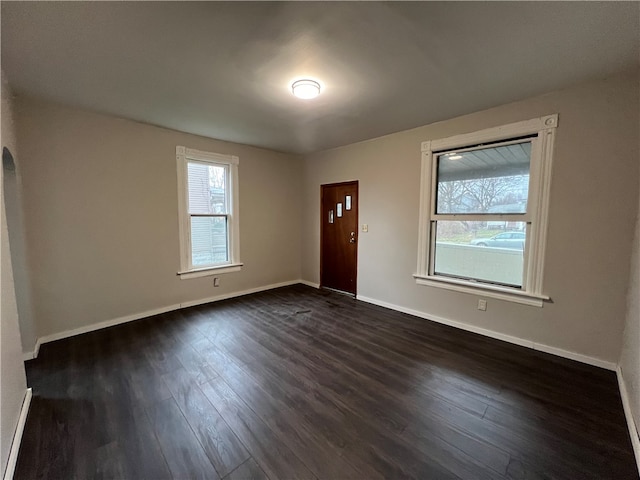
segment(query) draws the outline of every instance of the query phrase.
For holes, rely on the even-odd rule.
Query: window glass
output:
[[[526,241],[526,224],[522,222],[504,222],[506,228],[523,231],[517,232],[503,232],[487,226],[488,222],[474,221],[445,221],[441,220],[436,222],[436,237],[434,257],[434,274],[469,279],[521,288],[523,281],[524,252]]]
[[[465,214],[526,213],[528,196],[531,147],[531,141],[490,147],[485,147],[463,152],[449,152],[437,155],[437,191],[436,214]]]
[[[194,267],[218,264],[227,262],[229,260],[228,251],[227,218],[223,216],[221,217],[191,217],[191,231],[192,263]]]
[[[189,214],[220,214],[227,213],[226,188],[226,170],[225,166],[213,165],[196,162],[188,162],[188,186]]]

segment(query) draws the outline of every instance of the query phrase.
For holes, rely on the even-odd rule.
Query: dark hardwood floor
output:
[[[27,362],[28,382],[34,394],[18,459],[15,479],[166,479],[433,479],[634,479],[638,476],[614,373],[476,335],[368,304],[341,295],[298,285],[161,315],[43,345],[38,359]]]

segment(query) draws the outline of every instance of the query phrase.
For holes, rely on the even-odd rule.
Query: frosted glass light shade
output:
[[[320,84],[316,81],[308,79],[304,79],[296,81],[292,84],[292,93],[297,97],[303,99],[311,99],[317,97],[320,93]]]

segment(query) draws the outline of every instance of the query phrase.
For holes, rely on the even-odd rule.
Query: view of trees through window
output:
[[[436,214],[449,215],[459,215],[470,214],[487,216],[487,221],[438,221],[438,241],[467,244],[478,238],[491,237],[501,232],[524,230],[524,224],[516,218],[512,221],[496,218],[496,215],[526,214],[529,184],[529,166],[530,142],[519,144],[488,148],[462,153],[452,152],[438,156],[438,169]]]
[[[438,183],[437,205],[438,213],[447,214],[477,213],[482,214],[502,214],[525,213],[526,209],[528,184],[528,175],[513,176],[450,181]],[[480,237],[489,237],[503,231],[523,228],[520,222],[504,220],[487,220],[486,222],[466,221],[459,221],[447,222],[438,229],[439,237],[442,241],[447,241],[455,243],[469,243],[472,239]]]
[[[523,263],[526,241],[526,225],[522,216],[527,213],[531,142],[526,140],[453,152],[448,152],[437,155],[436,198],[433,230],[436,236],[434,260],[434,273],[458,278],[475,280],[517,287],[522,285]]]

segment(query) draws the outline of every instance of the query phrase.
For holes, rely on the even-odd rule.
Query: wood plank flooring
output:
[[[43,345],[38,358],[27,363],[28,382],[34,394],[18,459],[15,479],[334,479],[638,479],[638,475],[614,373],[476,335],[358,301],[342,295],[297,285],[157,316]]]

